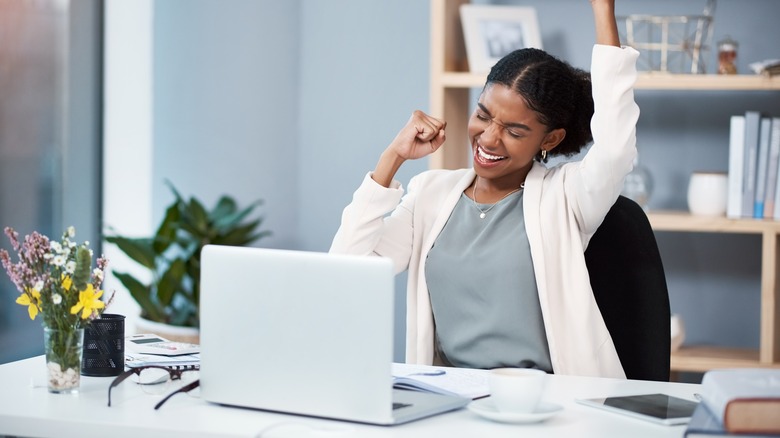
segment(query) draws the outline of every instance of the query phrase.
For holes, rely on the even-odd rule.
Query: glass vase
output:
[[[643,208],[647,213],[649,199],[652,193],[653,187],[652,177],[647,169],[640,165],[635,158],[633,170],[625,177],[621,194],[633,200]]]
[[[48,389],[50,393],[67,394],[78,394],[80,383],[80,373],[83,350],[83,342],[84,328],[69,328],[55,329],[44,326],[44,342],[47,372]]]

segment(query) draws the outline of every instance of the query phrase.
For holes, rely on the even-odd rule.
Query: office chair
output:
[[[653,230],[643,209],[635,202],[623,196],[619,197],[590,241],[585,253],[585,257],[595,298],[614,343],[627,378],[645,380],[670,381],[670,307],[667,286],[663,267]]]

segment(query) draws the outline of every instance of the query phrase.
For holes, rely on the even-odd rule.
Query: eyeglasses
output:
[[[117,386],[125,380],[131,377],[134,382],[140,385],[144,392],[155,394],[161,394],[170,388],[171,384],[174,383],[184,384],[161,400],[154,408],[159,409],[166,401],[174,395],[180,393],[186,393],[198,387],[199,385],[199,365],[175,366],[164,366],[150,365],[148,366],[131,368],[116,377],[111,383],[108,389],[108,406],[111,407],[111,392],[113,388]]]

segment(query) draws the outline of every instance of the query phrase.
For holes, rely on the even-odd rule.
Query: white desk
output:
[[[134,438],[167,437],[254,437],[264,430],[262,437],[344,437],[357,438],[388,437],[600,437],[630,437],[634,438],[683,437],[684,426],[663,426],[614,414],[578,404],[573,399],[579,398],[661,392],[692,400],[699,386],[691,384],[649,382],[563,376],[550,376],[545,400],[562,405],[564,411],[545,422],[525,425],[502,424],[483,419],[465,409],[393,427],[374,426],[302,417],[214,405],[183,394],[176,395],[157,411],[152,408],[161,397],[146,394],[130,381],[123,382],[112,391],[112,407],[107,407],[107,389],[112,378],[82,377],[80,393],[76,396],[49,394],[45,387],[32,387],[31,382],[43,384],[45,368],[43,356],[0,365],[0,435],[44,437],[130,437]]]

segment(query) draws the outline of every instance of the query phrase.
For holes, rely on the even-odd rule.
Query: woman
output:
[[[561,374],[626,377],[591,290],[584,255],[587,244],[620,192],[625,174],[630,172],[635,154],[635,126],[640,112],[633,99],[637,51],[620,47],[612,0],[590,0],[597,29],[590,76],[539,50],[525,49],[508,54],[492,68],[467,127],[473,155],[473,169],[427,171],[411,179],[406,196],[400,183],[393,179],[403,161],[425,157],[444,144],[446,123],[417,110],[381,156],[375,170],[368,174],[345,210],[330,252],[391,257],[398,272],[409,269],[407,296],[407,362],[468,367],[531,366]],[[592,140],[593,144],[581,161],[545,167],[547,157],[575,154]]]

